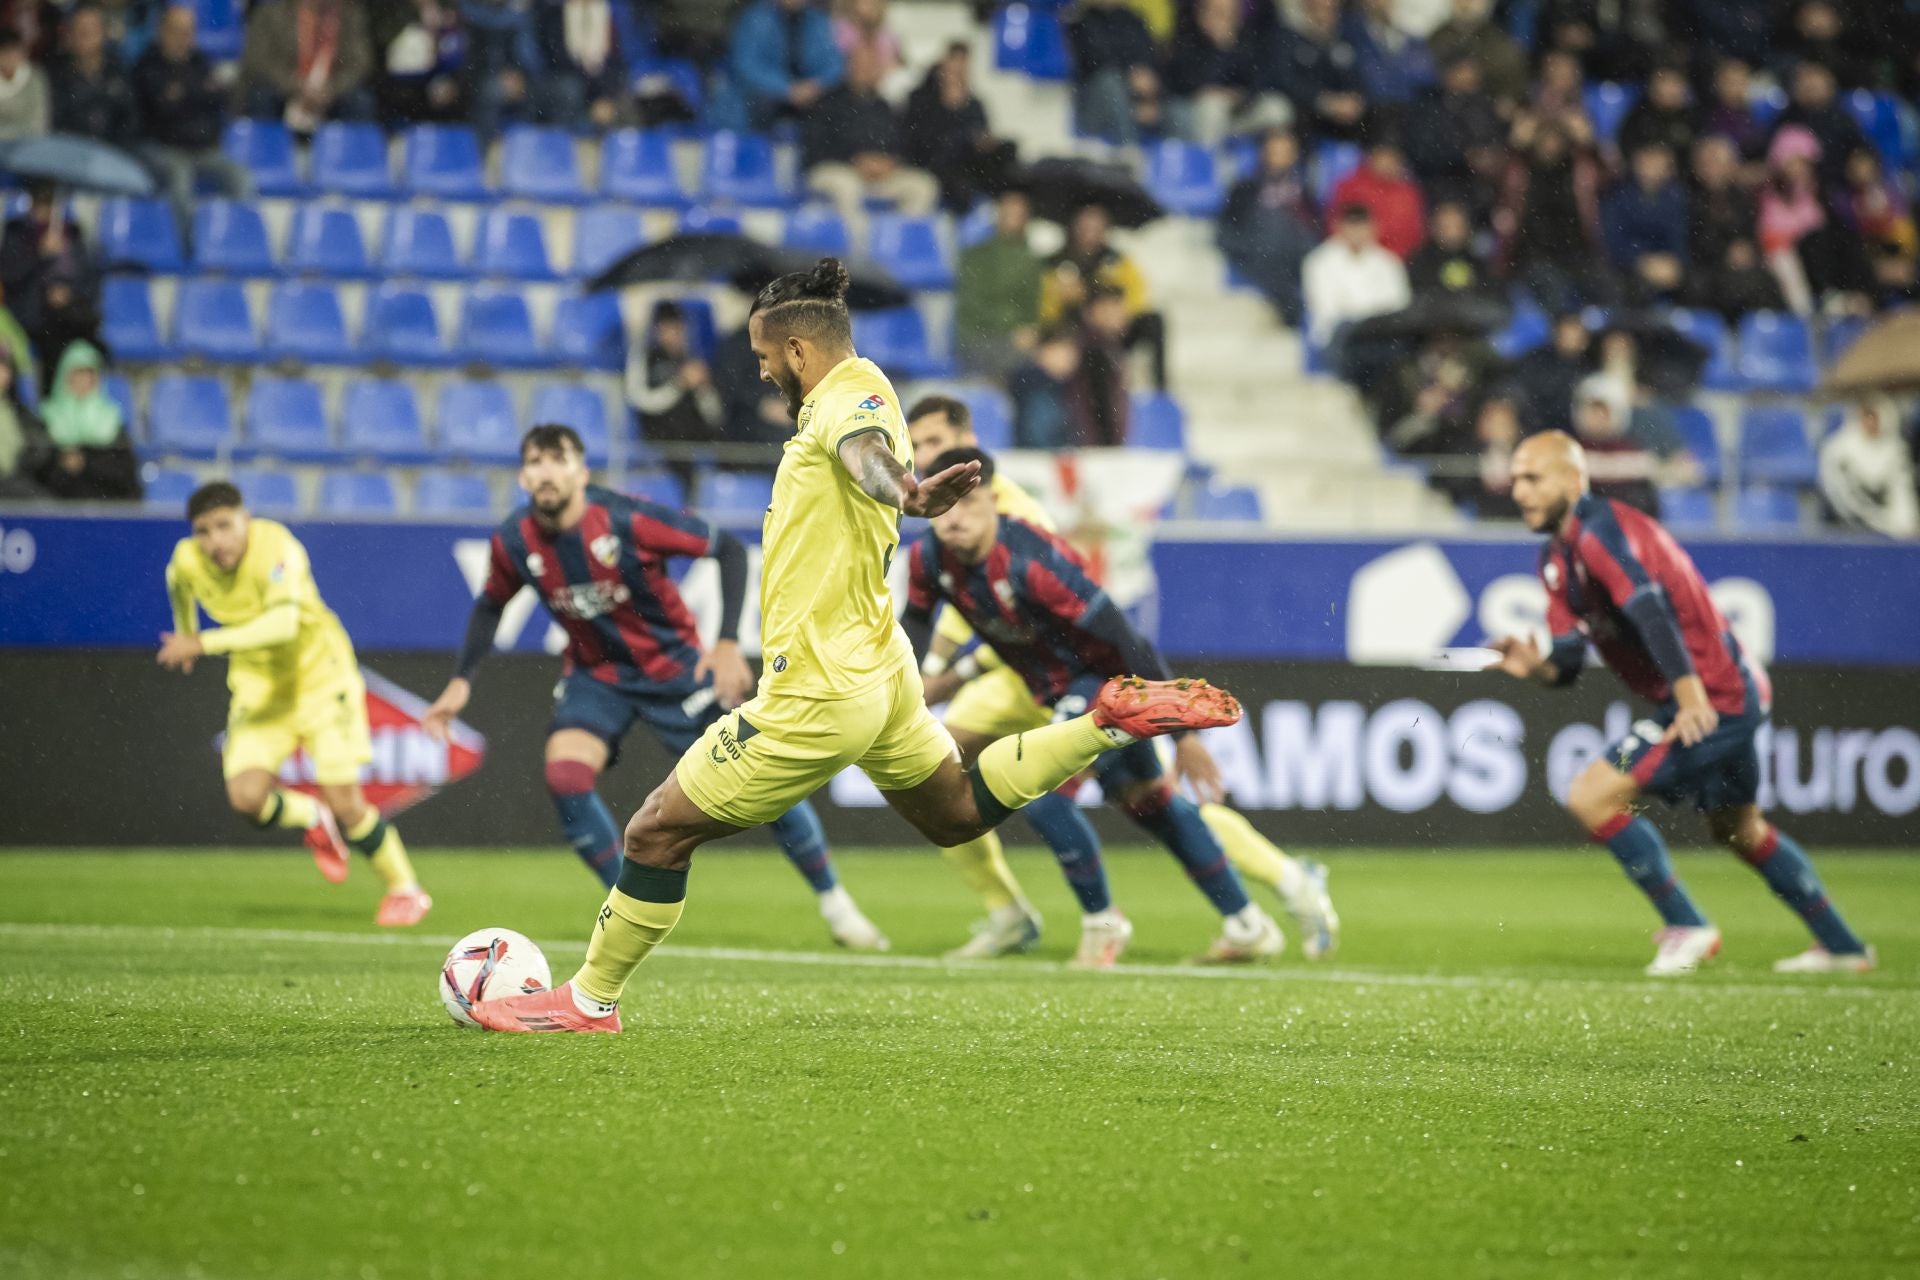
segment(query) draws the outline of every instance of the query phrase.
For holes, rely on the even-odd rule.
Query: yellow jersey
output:
[[[165,573],[177,630],[189,634],[200,630],[196,606],[222,626],[202,637],[207,654],[229,654],[229,685],[233,688],[262,681],[304,691],[358,674],[350,639],[338,619],[320,597],[305,549],[286,527],[271,519],[253,518],[249,520],[247,549],[231,574],[223,571],[203,554],[190,536],[178,541]],[[246,638],[241,629],[282,609],[292,610],[292,638],[258,647],[237,648],[229,637]]]
[[[802,403],[796,434],[786,442],[763,527],[761,595],[763,670],[762,687],[766,692],[817,699],[845,699],[861,694],[911,663],[911,647],[896,621],[887,576],[899,539],[899,512],[864,493],[839,459],[839,445],[860,433],[878,432],[902,466],[911,469],[911,456],[897,395],[876,364],[855,356],[830,369]]]

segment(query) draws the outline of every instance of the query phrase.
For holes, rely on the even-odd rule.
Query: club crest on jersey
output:
[[[878,393],[870,395],[859,403],[857,408],[862,410],[873,411],[884,407],[886,401]]]
[[[787,659],[785,655],[776,655],[771,664],[772,671],[776,674],[782,673],[787,669],[788,663]]]
[[[543,556],[537,552],[529,552],[526,558],[526,563],[529,574],[535,578],[544,576],[545,566]]]
[[[594,558],[606,567],[612,567],[616,564],[619,554],[619,541],[613,534],[604,534],[592,540],[589,549]]]
[[[1557,561],[1549,560],[1543,569],[1543,578],[1549,589],[1557,590],[1561,584],[1561,571]]]
[[[992,581],[992,589],[1004,608],[1010,611],[1014,609],[1016,602],[1016,596],[1012,582],[1003,578]]]

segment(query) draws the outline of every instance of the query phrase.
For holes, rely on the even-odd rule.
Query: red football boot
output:
[[[1153,681],[1131,676],[1111,678],[1099,692],[1092,713],[1097,724],[1117,729],[1139,740],[1182,731],[1228,726],[1239,721],[1243,714],[1239,702],[1229,692],[1210,686],[1206,680],[1182,678],[1170,681]]]
[[[339,884],[347,879],[350,865],[349,851],[334,817],[325,804],[316,804],[318,815],[316,822],[305,831],[304,839],[322,876],[330,883]]]
[[[582,1013],[574,1002],[572,984],[568,981],[557,988],[514,997],[475,1003],[469,1010],[470,1015],[483,1029],[512,1033],[618,1033],[622,1028],[617,1011],[598,1017]]]

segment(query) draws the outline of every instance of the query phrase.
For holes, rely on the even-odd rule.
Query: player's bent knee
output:
[[[1566,806],[1571,814],[1590,829],[1594,829],[1630,809],[1639,788],[1631,777],[1603,761],[1595,761],[1575,779],[1569,790]]]
[[[226,780],[226,788],[229,804],[236,813],[249,818],[256,818],[265,807],[271,788],[271,781],[266,775],[237,777]]]

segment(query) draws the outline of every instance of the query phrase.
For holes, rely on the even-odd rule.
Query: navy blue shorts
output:
[[[1769,708],[1750,675],[1746,681],[1747,699],[1745,711],[1737,715],[1723,715],[1714,731],[1692,747],[1662,740],[1678,709],[1673,703],[1663,706],[1654,717],[1636,722],[1625,737],[1607,746],[1606,759],[1635,778],[1643,792],[1672,804],[1689,803],[1703,812],[1756,803],[1762,777],[1756,737],[1769,718]]]
[[[561,729],[581,729],[601,739],[609,749],[609,767],[618,760],[620,742],[636,720],[643,721],[658,741],[673,754],[683,753],[723,713],[710,678],[696,684],[690,677],[664,684],[640,678],[607,683],[581,669],[564,674],[554,690],[554,707],[548,734]]]
[[[1165,770],[1152,740],[1140,740],[1126,747],[1106,752],[1094,762],[1093,769],[1100,782],[1103,794],[1112,798],[1130,784],[1156,781],[1164,776]],[[1052,704],[1053,718],[1056,723],[1085,714],[1109,678],[1089,674],[1075,678],[1064,695]]]

